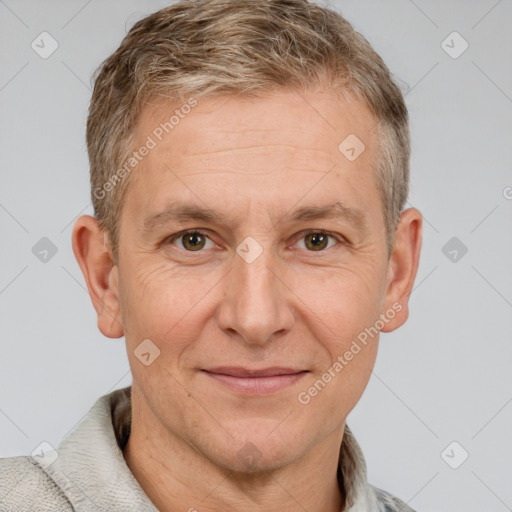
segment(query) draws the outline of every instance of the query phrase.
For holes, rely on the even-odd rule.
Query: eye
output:
[[[207,234],[199,230],[188,230],[176,234],[168,238],[168,243],[176,245],[182,249],[191,252],[199,252],[203,249],[211,248],[215,246],[214,242],[209,238]],[[320,252],[330,248],[337,243],[344,243],[333,234],[323,231],[315,230],[311,230],[306,232],[299,241],[299,248],[308,250],[309,251]]]
[[[304,242],[304,246],[300,248],[304,248],[311,251],[321,251],[331,247],[336,243],[329,245],[329,239],[337,240],[335,236],[323,231],[309,231],[300,239],[299,243]]]
[[[177,234],[173,236],[169,239],[169,243],[173,243],[179,240],[180,244],[178,246],[183,249],[192,252],[197,252],[204,248],[209,241],[213,247],[213,243],[206,234],[200,231],[196,230],[189,230],[191,231],[182,232]]]

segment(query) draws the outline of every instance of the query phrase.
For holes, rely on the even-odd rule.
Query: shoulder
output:
[[[42,512],[48,512],[57,510],[63,512],[72,511],[73,508],[58,485],[53,481],[41,467],[36,464],[30,456],[16,456],[18,457],[0,458],[0,511],[5,512],[17,512],[35,510]]]
[[[369,486],[373,489],[378,505],[378,510],[382,512],[416,512],[404,502],[400,499],[381,489],[373,486]]]

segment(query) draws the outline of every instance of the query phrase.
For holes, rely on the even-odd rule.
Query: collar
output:
[[[111,392],[99,398],[90,410],[86,417],[68,437],[62,441],[59,447],[57,460],[50,464],[40,463],[44,471],[54,480],[64,493],[76,512],[85,512],[103,510],[114,510],[119,511],[158,512],[156,508],[135,479],[124,459],[122,451],[130,435],[131,415],[131,386]],[[344,512],[367,512],[379,510],[375,489],[367,483],[367,474],[366,465],[362,452],[349,427],[346,425],[341,447],[338,470],[338,480],[346,496]]]

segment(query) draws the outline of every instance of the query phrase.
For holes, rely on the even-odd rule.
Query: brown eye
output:
[[[184,249],[191,251],[195,251],[200,250],[205,246],[206,241],[206,237],[202,234],[198,232],[189,232],[184,234],[183,234],[178,238],[181,242]]]
[[[329,235],[322,233],[310,233],[304,237],[305,243],[306,248],[310,250],[317,251],[325,249],[327,247],[329,240]]]

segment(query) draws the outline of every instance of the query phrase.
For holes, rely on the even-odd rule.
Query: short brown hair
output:
[[[393,244],[395,229],[408,196],[410,146],[407,109],[401,92],[383,61],[364,37],[360,34],[338,13],[305,0],[180,0],[136,23],[113,54],[105,60],[95,73],[95,82],[87,124],[87,144],[90,163],[92,200],[96,218],[107,235],[113,251],[117,255],[118,225],[128,178],[120,179],[119,169],[129,156],[136,124],[141,110],[150,99],[161,96],[171,101],[184,102],[184,98],[191,95],[195,97],[222,94],[257,96],[277,88],[300,91],[316,86],[326,85],[334,91],[348,92],[365,101],[375,116],[378,139],[378,154],[375,172],[382,201],[389,255]]]

